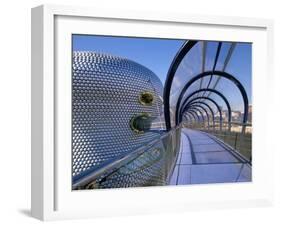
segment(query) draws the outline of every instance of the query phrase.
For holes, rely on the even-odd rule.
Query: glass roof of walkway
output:
[[[78,120],[72,129],[77,132],[73,140],[73,159],[77,160],[72,166],[73,171],[78,166],[85,171],[81,174],[72,177],[72,186],[73,190],[109,188],[191,184],[251,181],[252,148],[251,144],[252,102],[251,92],[252,64],[252,44],[234,42],[179,40],[148,38],[139,38],[80,35],[73,38],[74,45],[79,38],[81,44],[72,46],[74,51],[88,51],[79,53],[78,56],[88,56],[74,59],[78,66],[74,65],[73,74],[74,87],[72,103]]]
[[[188,115],[192,118],[192,113],[190,105],[198,105],[192,107],[198,115],[200,108],[203,115],[212,114],[210,108],[212,109],[215,117],[220,117],[223,122],[233,121],[232,122],[246,123],[250,121],[248,115],[248,109],[251,104],[251,43],[239,43],[208,41],[186,41],[176,55],[170,67],[164,89],[164,103],[166,124],[168,130],[179,124],[182,119],[184,114]],[[195,80],[190,82],[193,78]]]
[[[166,80],[163,95],[165,120],[167,131],[172,130],[179,126],[182,128],[181,137],[181,146],[177,161],[169,183],[173,185],[184,184],[234,182],[251,181],[251,118],[252,110],[251,105],[252,101],[251,96],[251,55],[252,47],[250,43],[237,43],[213,41],[189,41],[184,43],[174,59],[169,69]]]

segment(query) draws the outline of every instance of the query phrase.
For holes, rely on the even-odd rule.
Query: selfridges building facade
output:
[[[72,94],[72,163],[73,189],[126,187],[160,185],[165,184],[168,177],[176,156],[179,140],[176,134],[166,134],[163,116],[163,85],[157,76],[147,68],[133,61],[109,55],[92,52],[73,52]]]

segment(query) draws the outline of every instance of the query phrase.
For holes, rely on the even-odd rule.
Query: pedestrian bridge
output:
[[[82,179],[73,184],[74,189],[114,188],[148,186],[179,185],[217,183],[246,182],[250,182],[252,178],[251,175],[251,161],[242,155],[240,151],[233,148],[236,145],[241,150],[251,144],[251,140],[244,136],[240,136],[224,133],[219,135],[213,131],[205,132],[204,130],[192,129],[181,126],[159,135],[159,139],[155,139],[132,152],[123,155],[105,164],[95,168],[95,170]]]
[[[126,98],[117,92],[113,95],[120,95],[121,104],[110,103],[112,96],[102,97],[100,103],[101,108],[95,108],[91,101],[98,98],[87,99],[89,91],[83,93],[77,89],[78,97],[85,102],[77,104],[77,114],[81,115],[81,109],[85,109],[85,113],[81,119],[81,124],[85,125],[84,117],[88,116],[91,109],[95,112],[100,111],[99,117],[107,116],[108,121],[114,125],[115,133],[111,131],[111,125],[104,130],[102,122],[98,121],[92,124],[97,126],[96,136],[87,126],[82,135],[78,125],[77,140],[83,135],[86,141],[95,141],[101,133],[102,137],[101,148],[92,142],[96,149],[95,153],[86,154],[84,163],[92,165],[81,173],[73,176],[73,189],[113,188],[128,187],[196,184],[234,182],[251,182],[252,148],[251,142],[252,132],[251,118],[252,110],[250,94],[251,90],[251,76],[246,77],[245,73],[241,73],[241,68],[246,68],[251,60],[247,55],[245,49],[250,47],[242,43],[199,41],[188,40],[184,43],[174,58],[168,71],[163,92],[157,91],[143,92],[138,102],[129,98],[125,99],[132,102],[130,106],[122,101]],[[98,71],[112,69],[112,73],[108,73],[116,79],[123,79],[121,84],[126,87],[139,82],[139,77],[135,75],[127,79],[123,78],[123,74],[117,75],[116,68],[117,63],[109,63],[104,67],[98,67]],[[124,109],[131,114],[140,112],[140,107],[150,113],[143,113],[129,120],[123,116]],[[160,87],[152,75],[151,79],[140,82],[139,86],[146,84],[146,87]],[[108,145],[114,152],[102,153],[103,145]],[[137,64],[126,61],[120,67],[124,64],[127,68],[135,68]],[[78,167],[85,153],[79,153],[82,157],[75,155]],[[136,139],[143,140],[142,145],[132,147]],[[77,80],[84,76],[79,74],[81,65],[77,64]],[[89,78],[87,78],[86,87],[94,88],[103,83],[98,83],[94,86],[89,86]],[[111,62],[114,58],[110,57],[109,60],[101,60],[96,62]],[[116,139],[111,145],[109,134]],[[107,78],[107,71],[104,75],[97,78],[101,79]],[[130,92],[138,93],[139,91],[131,87]],[[137,70],[132,71],[146,71],[138,65]],[[101,154],[92,160],[90,155]],[[118,132],[118,125],[122,131],[123,137]],[[155,111],[158,116],[150,117]],[[126,145],[126,150],[120,146],[115,145]],[[150,76],[151,72],[147,72],[146,78]],[[88,143],[84,149],[90,149]],[[79,52],[76,57],[82,57]],[[154,96],[160,101],[154,101]],[[108,94],[104,91],[101,96]],[[122,140],[125,135],[129,138]],[[124,62],[119,59],[115,62]],[[106,85],[109,81],[103,81]],[[110,104],[104,104],[105,100]],[[88,120],[92,120],[92,114]],[[115,90],[119,87],[117,83]],[[97,159],[100,163],[96,164]]]
[[[208,133],[190,129],[182,128],[181,143],[179,154],[177,158],[176,164],[169,182],[170,185],[200,184],[210,183],[233,182],[240,182],[251,181],[251,167],[248,161],[242,156],[228,145]]]

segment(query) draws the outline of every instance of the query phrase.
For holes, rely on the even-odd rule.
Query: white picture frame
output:
[[[32,216],[42,220],[48,220],[136,214],[143,213],[167,212],[199,209],[237,207],[250,207],[264,205],[270,205],[273,201],[273,179],[270,175],[273,170],[273,154],[266,139],[268,114],[266,109],[270,108],[271,102],[267,102],[273,81],[272,65],[273,59],[273,24],[271,20],[260,19],[172,14],[145,12],[106,10],[66,6],[44,5],[32,9],[32,187],[32,203],[31,210]],[[69,80],[57,75],[71,73],[71,44],[69,35],[73,33],[90,34],[119,35],[150,37],[170,37],[201,40],[246,41],[253,43],[253,104],[255,108],[253,118],[254,131],[253,136],[253,182],[249,183],[227,184],[217,184],[144,188],[116,189],[72,192],[70,180],[71,176],[70,159],[71,152],[69,139],[71,133],[69,108],[71,101]],[[59,104],[66,103],[65,107]],[[263,88],[263,92],[257,91]]]

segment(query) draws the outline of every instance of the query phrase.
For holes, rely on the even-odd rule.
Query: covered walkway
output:
[[[163,91],[144,86],[148,80],[141,81],[130,99],[126,93],[120,95],[121,103],[112,103],[105,108],[97,115],[103,119],[99,125],[96,136],[91,133],[87,138],[91,145],[89,153],[87,142],[83,160],[93,166],[73,180],[73,189],[82,189],[129,187],[196,184],[243,182],[251,182],[252,140],[251,53],[251,44],[231,42],[186,40],[176,54],[168,70]],[[139,80],[139,76],[130,77],[127,85],[132,91],[131,85]],[[109,119],[111,123],[105,131],[103,121]],[[104,98],[100,98],[101,106],[105,105]],[[105,98],[112,101],[112,95]],[[84,125],[83,115],[80,122]],[[81,161],[77,158],[77,167]],[[127,109],[127,116],[123,117],[125,113]],[[121,118],[125,119],[119,124]],[[88,114],[87,108],[84,114]],[[111,133],[113,127],[115,132]],[[116,112],[112,107],[116,107]],[[101,117],[105,113],[105,118]]]
[[[246,159],[244,158],[237,152],[216,138],[206,133],[196,130],[184,128],[182,130],[180,153],[179,153],[175,167],[170,180],[170,185],[196,184],[211,183],[236,182],[244,182],[251,181],[251,167]]]

